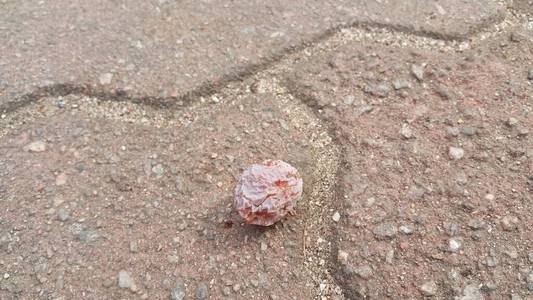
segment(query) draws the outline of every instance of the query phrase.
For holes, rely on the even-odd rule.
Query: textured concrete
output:
[[[524,13],[526,13],[530,15],[528,16],[533,16],[533,1],[531,0],[514,0],[514,7],[520,11]]]
[[[481,278],[483,285],[498,284],[497,290],[483,290],[487,297],[501,299],[516,291],[527,295],[528,287],[514,277],[521,267],[521,262],[496,253],[495,249],[513,249],[518,257],[526,257],[530,248],[527,241],[533,237],[531,226],[531,180],[529,175],[533,169],[530,129],[533,125],[531,109],[533,89],[523,69],[533,58],[530,50],[520,51],[528,45],[527,41],[515,41],[512,47],[505,46],[507,37],[494,41],[494,47],[489,50],[480,48],[460,54],[442,54],[418,49],[389,47],[377,44],[353,42],[327,53],[315,56],[295,67],[293,74],[287,75],[287,88],[314,108],[334,126],[338,142],[343,145],[345,164],[338,182],[338,190],[343,200],[336,236],[337,277],[349,299],[405,299],[429,294],[439,299],[450,298],[449,290],[461,295],[464,285],[474,278]],[[472,276],[449,278],[456,270],[467,270]],[[506,48],[515,49],[508,55]]]
[[[531,293],[532,229],[533,154],[532,139],[533,51],[529,19],[520,14],[530,9],[524,1],[507,2],[454,0],[254,1],[171,1],[167,0],[57,1],[0,0],[0,299],[104,299],[163,299],[167,298],[228,299],[396,299],[483,297],[488,299],[527,298]],[[304,194],[294,213],[269,228],[245,225],[231,203],[237,178],[246,167],[268,158],[283,159],[297,168],[304,179]]]
[[[499,18],[498,6],[487,0],[468,1],[460,0],[438,1],[301,1],[138,1],[64,1],[26,1],[3,1],[0,7],[0,103],[12,100],[41,86],[67,83],[73,85],[100,84],[107,90],[114,88],[125,89],[132,95],[178,96],[200,87],[206,87],[225,78],[241,74],[252,64],[261,64],[290,48],[317,37],[338,26],[356,24],[390,27],[416,33],[447,38],[463,38]]]

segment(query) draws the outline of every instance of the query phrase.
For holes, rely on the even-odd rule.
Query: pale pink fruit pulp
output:
[[[239,213],[244,219],[246,223],[265,226],[269,226],[275,223],[281,219],[288,213],[294,211],[297,201],[301,198],[303,186],[303,181],[296,169],[287,163],[280,160],[267,160],[260,164],[254,164],[249,167],[243,172],[235,189],[235,206]]]

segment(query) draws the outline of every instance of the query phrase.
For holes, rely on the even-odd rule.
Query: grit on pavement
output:
[[[0,299],[533,299],[533,3],[529,1],[458,0],[284,1],[30,1],[0,0]],[[245,224],[233,207],[233,193],[238,177],[248,165],[271,158],[284,160],[297,168],[304,180],[304,192],[295,214],[268,228]]]

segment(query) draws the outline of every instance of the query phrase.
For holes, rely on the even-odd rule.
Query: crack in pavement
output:
[[[356,22],[333,27],[294,47],[287,47],[265,58],[260,63],[253,63],[242,66],[236,71],[224,75],[216,82],[206,81],[199,86],[179,96],[168,96],[164,97],[149,95],[132,95],[127,90],[111,89],[100,86],[87,84],[59,83],[36,88],[33,92],[28,93],[6,103],[0,104],[0,112],[9,113],[32,102],[45,97],[56,97],[77,94],[109,100],[126,101],[164,107],[187,104],[195,101],[202,97],[207,97],[217,93],[221,89],[233,82],[240,82],[259,73],[270,70],[278,74],[281,70],[280,65],[286,65],[311,51],[330,51],[345,42],[354,40],[361,41],[372,41],[389,45],[407,46],[419,48],[427,48],[439,51],[463,51],[482,41],[507,31],[510,27],[517,26],[528,28],[532,23],[526,15],[517,11],[503,1],[498,3],[505,8],[505,14],[494,19],[490,19],[471,30],[469,34],[461,38],[417,30],[410,29],[409,27],[368,22]],[[325,49],[321,49],[323,44],[331,44]]]
[[[315,232],[308,235],[319,236],[321,231],[326,230],[331,247],[325,251],[317,251],[321,253],[316,259],[328,257],[326,268],[314,262],[307,267],[314,273],[319,273],[320,281],[339,286],[344,296],[350,299],[356,299],[362,297],[357,291],[345,285],[337,278],[326,278],[333,273],[340,273],[340,266],[335,255],[338,249],[336,241],[335,227],[328,214],[330,209],[340,209],[344,192],[338,183],[346,164],[342,143],[339,142],[338,133],[333,123],[324,118],[316,104],[317,99],[291,88],[296,84],[283,78],[282,74],[293,67],[296,60],[304,60],[319,52],[330,52],[348,41],[359,40],[373,40],[384,44],[406,46],[417,48],[428,48],[440,51],[461,51],[473,47],[482,41],[506,32],[514,26],[528,26],[525,17],[508,8],[505,18],[489,21],[493,25],[484,30],[481,26],[475,29],[468,35],[458,40],[432,33],[411,30],[407,27],[383,25],[372,23],[356,23],[333,28],[321,34],[308,42],[292,48],[288,48],[258,63],[245,66],[236,72],[224,75],[218,82],[207,82],[185,94],[177,97],[133,96],[123,90],[109,90],[99,86],[79,84],[56,84],[39,88],[10,102],[0,105],[0,110],[4,115],[12,113],[44,98],[55,97],[64,97],[70,95],[81,95],[102,100],[121,102],[129,102],[164,109],[181,109],[201,101],[205,101],[204,97],[223,97],[229,99],[236,95],[250,94],[249,81],[253,81],[259,85],[259,89],[266,88],[300,103],[309,108],[322,123],[332,140],[333,146],[325,156],[330,156],[326,167],[316,169],[315,177],[327,182],[332,186],[325,185],[314,190],[311,198],[318,197],[329,202],[316,212],[317,220],[325,221]],[[313,252],[317,250],[309,248],[307,252]],[[281,86],[278,81],[285,81]]]

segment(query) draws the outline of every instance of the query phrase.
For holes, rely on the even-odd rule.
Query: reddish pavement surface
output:
[[[533,14],[531,1],[452,0],[440,1],[247,1],[30,1],[0,0],[0,245],[0,299],[477,299],[533,299]],[[269,158],[281,159],[297,167],[304,180],[304,193],[294,215],[269,228],[245,225],[232,205],[234,188],[240,174],[249,164]]]
[[[471,0],[429,1],[422,0],[408,1],[274,1],[266,3],[262,1],[77,1],[5,1],[0,2],[0,103],[13,100],[40,87],[58,84],[83,85],[104,85],[107,90],[122,89],[133,95],[150,96],[180,96],[195,90],[205,90],[254,71],[254,66],[263,65],[285,53],[289,49],[317,39],[338,27],[354,24],[370,24],[447,38],[464,38],[501,17],[501,9],[490,1]]]

